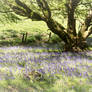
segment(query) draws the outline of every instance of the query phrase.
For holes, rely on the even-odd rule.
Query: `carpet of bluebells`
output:
[[[53,48],[39,47],[29,47],[19,46],[15,46],[13,47],[0,47],[0,80],[15,79],[15,76],[13,76],[17,74],[19,75],[24,74],[24,76],[29,76],[29,72],[30,73],[33,71],[35,71],[41,74],[42,75],[47,75],[50,79],[50,76],[57,79],[56,75],[61,75],[63,79],[65,76],[66,78],[70,77],[71,79],[76,78],[80,78],[86,79],[87,86],[88,85],[92,85],[92,51],[76,53],[66,52],[60,52],[54,51],[53,53]],[[80,81],[81,83],[81,80]]]

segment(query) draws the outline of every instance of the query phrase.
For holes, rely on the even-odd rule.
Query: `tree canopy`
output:
[[[16,20],[21,20],[10,8],[7,4],[7,3],[4,2],[4,0],[0,0],[0,20],[2,23],[9,22],[16,22]]]

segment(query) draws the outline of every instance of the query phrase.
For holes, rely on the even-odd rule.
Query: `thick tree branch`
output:
[[[74,16],[75,10],[78,5],[78,2],[79,4],[80,0],[68,0],[66,6],[68,14],[68,20],[67,29],[69,30],[67,30],[69,34],[74,35],[72,36],[76,36],[76,21]]]
[[[41,10],[43,14],[46,19],[46,21],[44,22],[46,22],[48,27],[51,31],[59,36],[65,43],[69,43],[71,39],[69,35],[67,33],[65,28],[60,24],[56,21],[53,20],[51,16],[51,11],[46,1],[47,0],[36,0],[38,4],[38,5]]]
[[[32,11],[27,5],[23,3],[19,0],[15,0],[16,4],[20,6],[26,10],[28,14],[29,12],[29,15]]]
[[[25,10],[22,9],[18,7],[13,5],[11,8],[12,8],[15,13],[21,16],[26,16],[27,15]]]
[[[65,43],[69,43],[69,42],[71,39],[69,35],[67,33],[65,28],[60,24],[56,21],[55,21],[51,18],[46,22],[48,27],[51,31],[59,36]]]
[[[90,36],[92,33],[92,26],[88,31],[86,35],[86,38]]]
[[[43,14],[46,19],[46,21],[44,22],[46,22],[48,27],[52,32],[56,34],[66,43],[68,43],[70,39],[70,38],[66,31],[65,32],[65,28],[60,24],[56,21],[54,21],[51,17],[51,12],[49,7],[46,1],[47,0],[36,0],[38,4],[38,5],[41,10]]]
[[[39,14],[35,12],[31,9],[25,4],[19,0],[15,0],[15,1],[17,5],[18,6],[14,6],[14,5],[9,3],[9,5],[13,10],[16,14],[27,17],[33,20],[39,21],[43,20],[44,22],[44,18]]]
[[[38,5],[42,12],[45,18],[47,19],[51,18],[51,12],[47,2],[45,1],[47,0],[36,0]]]
[[[83,38],[86,39],[88,37],[89,33],[90,33],[88,29],[91,25],[92,19],[92,9],[91,9],[88,14],[87,17],[86,17],[84,22],[82,26],[80,32],[79,30],[78,36]]]

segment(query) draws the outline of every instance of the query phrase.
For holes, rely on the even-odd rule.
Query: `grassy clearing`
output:
[[[24,32],[25,34],[27,31],[28,35],[28,39],[27,40],[29,43],[38,39],[38,40],[42,40],[40,39],[42,34],[44,34],[44,35],[50,32],[46,30],[48,29],[45,23],[43,22],[36,22],[29,20],[24,20],[22,21],[21,21],[17,23],[2,24],[0,24],[0,43],[2,44],[6,44],[6,46],[9,42],[10,45],[16,45],[18,42],[18,44],[21,43],[21,40]]]

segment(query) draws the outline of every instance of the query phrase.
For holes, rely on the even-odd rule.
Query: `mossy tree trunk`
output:
[[[33,20],[42,21],[44,21],[47,25],[50,30],[54,33],[58,35],[65,43],[65,50],[68,51],[81,51],[85,49],[87,45],[86,44],[86,39],[91,33],[92,35],[92,28],[91,24],[92,20],[92,9],[90,9],[90,11],[85,19],[85,20],[82,26],[81,25],[81,30],[79,30],[78,34],[76,31],[76,25],[75,12],[76,8],[78,5],[80,1],[81,0],[67,0],[66,4],[67,14],[68,19],[67,24],[67,29],[66,29],[60,24],[52,18],[52,16],[50,8],[46,0],[36,0],[37,4],[38,4],[39,8],[42,12],[43,15],[39,14],[40,13],[35,12],[31,9],[24,3],[19,0],[15,0],[16,6],[15,6],[12,4],[8,3],[8,4],[13,10],[16,14],[27,17]]]

